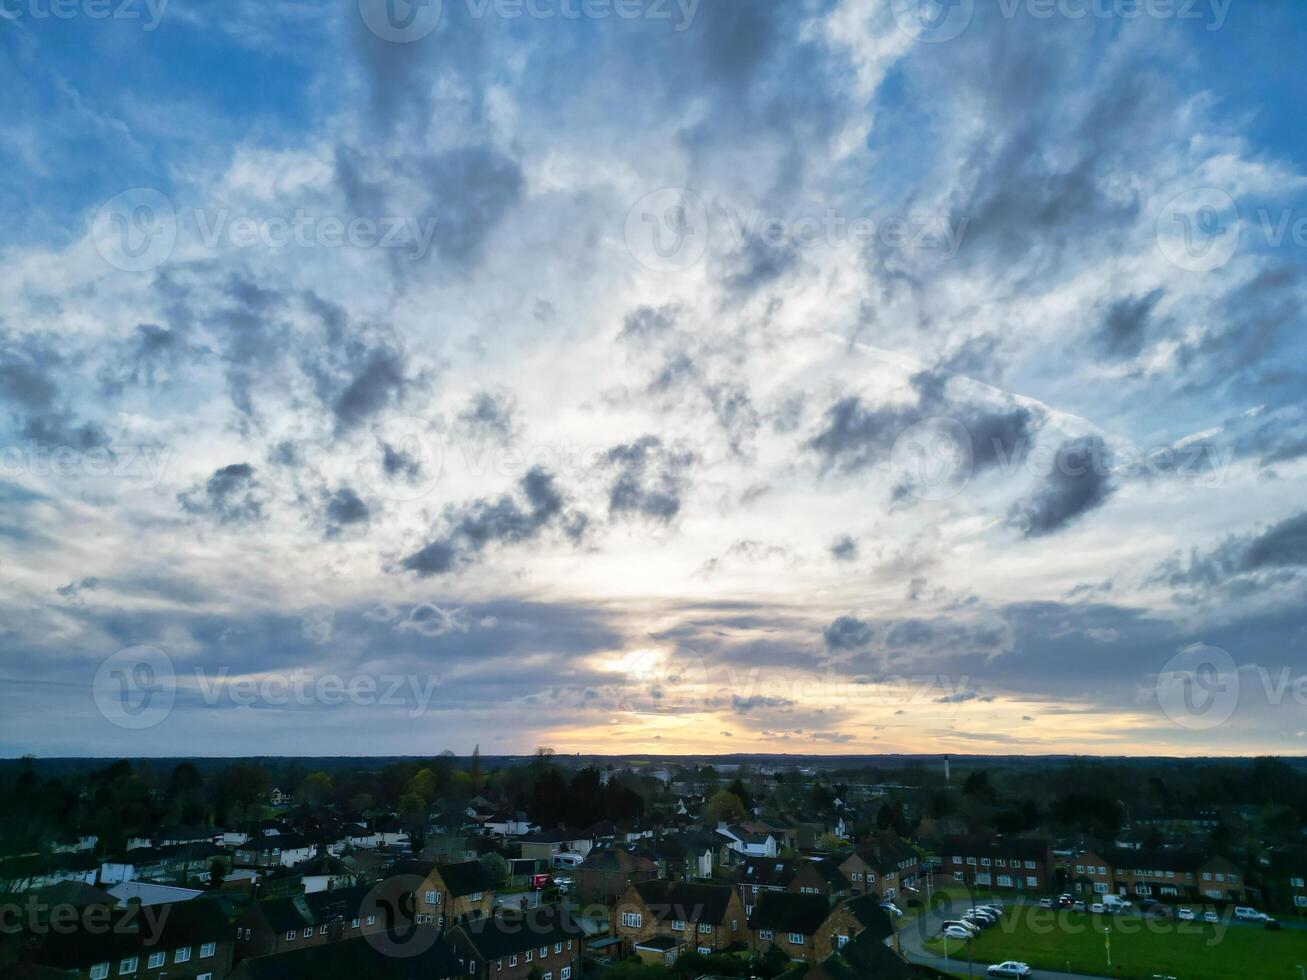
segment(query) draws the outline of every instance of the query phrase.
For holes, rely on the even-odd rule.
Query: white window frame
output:
[[[191,948],[188,946],[180,948],[175,951],[173,960],[174,964],[188,962],[191,958]]]
[[[147,969],[154,969],[165,965],[167,953],[163,951],[151,952],[147,960]]]
[[[199,955],[200,958],[206,958],[215,955],[216,951],[216,942],[209,942],[201,945]]]
[[[122,959],[119,964],[118,973],[120,976],[133,974],[137,972],[139,961],[138,957],[133,956]]]
[[[90,976],[91,980],[104,980],[108,977],[111,964],[108,962],[98,964],[94,964],[90,969]]]

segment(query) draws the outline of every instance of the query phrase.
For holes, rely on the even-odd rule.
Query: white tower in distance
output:
[[[944,775],[946,784],[948,784],[950,780],[950,758],[948,754],[945,754],[944,759]]]

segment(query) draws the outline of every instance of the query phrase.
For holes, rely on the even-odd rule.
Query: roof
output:
[[[448,934],[450,941],[459,947],[467,946],[481,960],[495,960],[541,946],[572,940],[585,941],[585,934],[564,910],[547,907],[540,907],[519,913],[513,912],[479,918],[457,924]]]
[[[637,892],[657,921],[676,920],[721,924],[725,921],[732,896],[736,893],[731,886],[683,882],[671,882],[665,879],[637,883],[632,886]]]
[[[206,899],[194,900],[150,907],[133,905],[114,914],[112,927],[106,930],[98,922],[95,928],[78,927],[47,936],[35,953],[35,961],[41,965],[71,969],[78,969],[106,961],[158,950],[167,950],[209,942],[231,942],[232,928],[220,903]]]
[[[468,975],[453,947],[437,936],[433,926],[417,926],[417,931],[408,940],[401,955],[392,955],[380,944],[374,946],[365,938],[352,939],[243,961],[229,976],[241,980],[299,980],[304,977],[312,977],[316,980],[354,980],[365,977],[369,980],[444,980]],[[430,945],[423,949],[428,937],[432,938]]]
[[[645,940],[634,943],[636,949],[649,949],[661,952],[669,951],[677,948],[681,945],[681,941],[670,936],[655,936]]]
[[[365,899],[371,890],[370,886],[362,885],[353,887],[312,893],[283,898],[261,900],[253,906],[254,911],[262,915],[274,932],[280,933],[305,927],[358,918]]]
[[[850,886],[850,882],[840,869],[837,863],[832,860],[817,860],[813,859],[799,863],[796,869],[796,875],[804,870],[810,869],[835,890],[846,889]]]
[[[451,894],[456,897],[493,890],[494,883],[479,861],[462,862],[436,865],[435,869]]]
[[[824,896],[783,892],[768,892],[761,896],[748,920],[749,928],[772,930],[777,932],[798,933],[809,936],[814,935],[830,914],[830,904]]]
[[[799,975],[806,980],[909,980],[913,975],[910,965],[880,940],[864,933],[847,943],[843,949],[822,963]]]
[[[868,935],[879,941],[894,934],[894,926],[887,911],[880,906],[880,899],[872,893],[847,900],[843,907],[850,912],[858,923],[864,928],[860,935]]]
[[[739,883],[743,885],[773,886],[784,888],[790,883],[798,869],[796,861],[787,859],[771,858],[746,859],[740,870]]]
[[[118,901],[114,896],[103,890],[80,881],[66,880],[45,886],[35,891],[35,895],[40,902],[47,905],[62,905],[80,908],[96,905],[114,906]]]
[[[948,836],[943,838],[937,853],[942,857],[947,855],[968,856],[989,856],[1009,858],[1013,857],[1025,860],[1045,860],[1050,846],[1047,840],[1032,838],[1016,838]]]

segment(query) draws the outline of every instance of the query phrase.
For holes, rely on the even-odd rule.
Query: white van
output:
[[[1241,906],[1234,907],[1234,915],[1236,919],[1243,921],[1256,921],[1263,922],[1267,920],[1268,916],[1264,913],[1258,911],[1251,907]]]
[[[553,867],[564,869],[574,869],[580,865],[584,860],[582,856],[573,852],[565,852],[553,856]]]
[[[1105,894],[1100,897],[1105,909],[1112,911],[1121,911],[1129,909],[1133,907],[1131,902],[1117,895]]]

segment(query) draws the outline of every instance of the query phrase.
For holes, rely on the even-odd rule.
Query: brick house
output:
[[[747,919],[738,891],[731,886],[657,880],[633,884],[618,901],[614,914],[615,934],[622,942],[623,952],[632,952],[636,943],[658,936],[671,937],[698,951],[717,952],[744,941],[747,936]]]
[[[1101,895],[1113,892],[1113,868],[1102,854],[1092,851],[1085,851],[1076,855],[1069,868],[1068,881],[1071,890],[1086,896]]]
[[[507,913],[485,918],[467,920],[451,929],[446,936],[467,966],[465,975],[480,980],[525,980],[536,968],[546,980],[580,980],[584,934],[562,911],[545,907],[522,912]]]
[[[745,911],[746,918],[752,915],[754,909],[761,897],[769,892],[785,892],[795,877],[798,862],[794,860],[774,858],[750,858],[740,863],[737,885]]]
[[[206,898],[148,907],[134,905],[116,911],[108,929],[101,923],[82,920],[69,931],[44,933],[38,946],[26,953],[34,964],[77,980],[116,980],[120,977],[142,980],[219,980],[228,975],[233,961],[233,927],[221,905]]]
[[[595,847],[573,874],[577,899],[584,902],[603,902],[611,905],[634,883],[660,878],[658,866],[649,858],[622,847]]]
[[[418,923],[430,923],[441,929],[467,918],[483,917],[492,914],[495,886],[478,860],[444,864],[420,861],[400,861],[392,868],[391,879],[410,875],[413,881],[414,907]]]
[[[793,960],[820,963],[856,939],[869,937],[871,941],[882,942],[893,935],[894,927],[888,913],[880,907],[880,898],[870,895],[849,899],[832,907],[822,896],[787,893],[769,893],[761,899],[749,921],[751,949],[762,954],[775,947]]]
[[[851,890],[851,884],[835,862],[831,860],[819,859],[812,859],[798,862],[795,874],[786,889],[792,893],[822,895],[832,902],[848,896]]]
[[[839,870],[850,882],[851,891],[856,895],[873,894],[885,899],[894,899],[903,887],[914,887],[919,874],[919,857],[916,851],[897,837],[885,836],[861,846],[840,863]]]
[[[941,871],[947,883],[966,883],[989,889],[1036,892],[1051,891],[1054,887],[1054,864],[1049,843],[1043,839],[951,836],[943,839],[940,846]]]
[[[1153,850],[1131,849],[1108,849],[1102,856],[1102,863],[1111,875],[1112,891],[1122,896],[1186,899],[1205,899],[1242,902],[1247,885],[1243,869],[1225,857],[1208,855],[1194,850]],[[1088,865],[1088,857],[1082,854],[1076,858],[1076,864]]]
[[[235,928],[235,959],[273,955],[360,937],[384,930],[386,925],[375,906],[364,909],[365,900],[371,891],[367,885],[254,902],[238,917]]]
[[[435,936],[433,926],[420,926],[428,934],[416,933],[411,938],[403,956],[392,955],[385,945],[370,943],[364,939],[350,939],[327,946],[308,947],[275,955],[248,959],[238,963],[229,976],[231,980],[284,980],[302,977],[324,978],[333,977],[365,978],[369,980],[451,980],[468,977],[467,968],[450,944]]]

